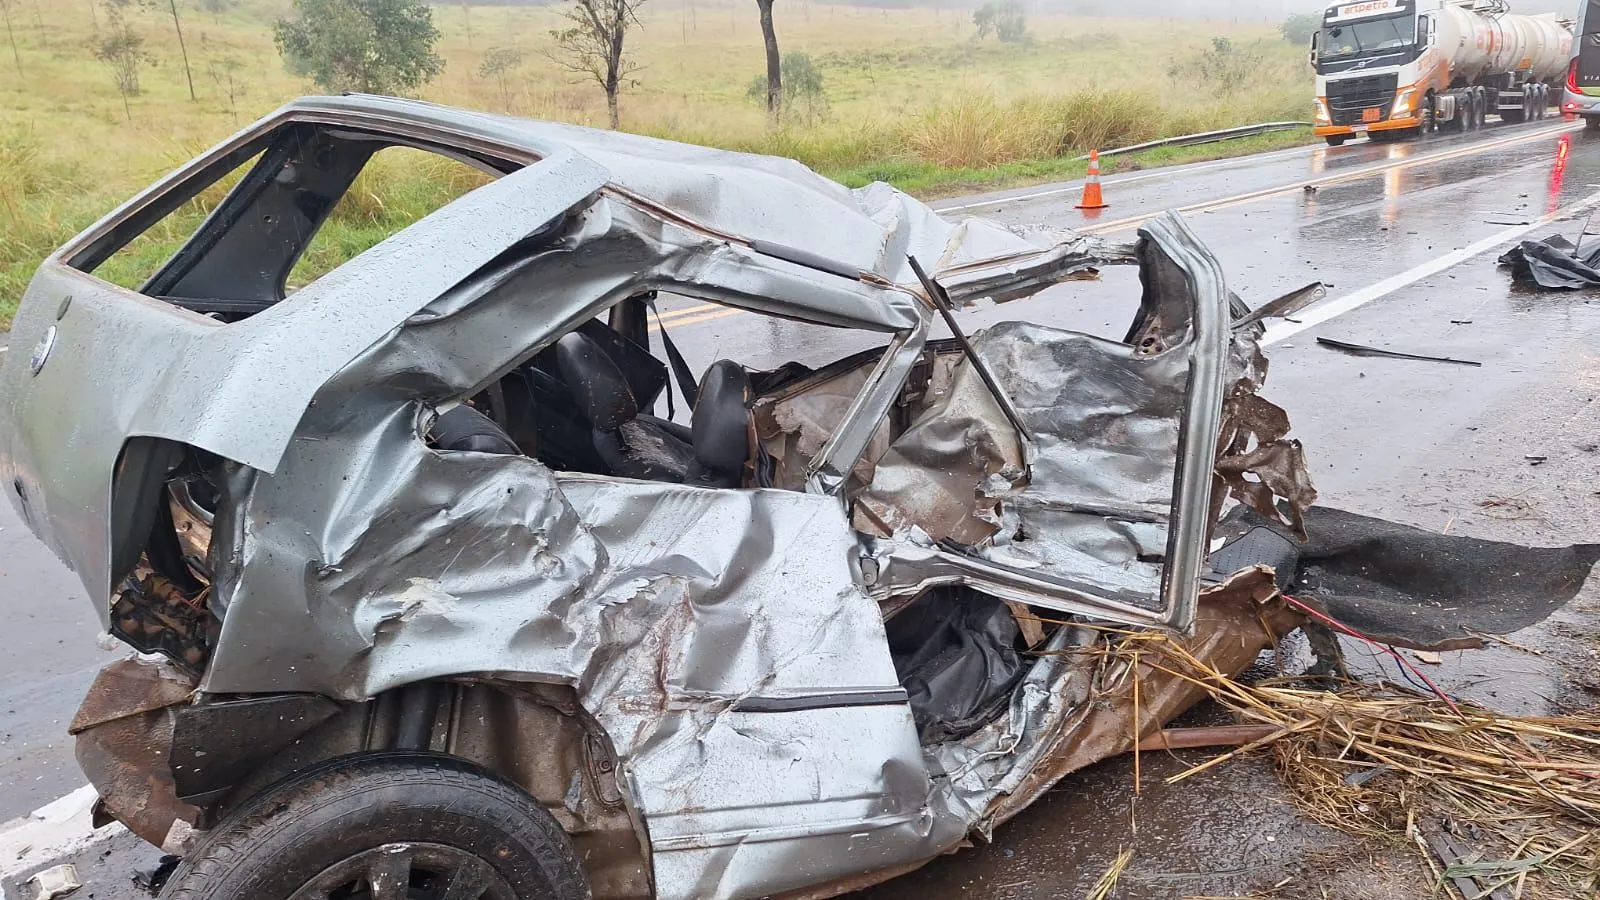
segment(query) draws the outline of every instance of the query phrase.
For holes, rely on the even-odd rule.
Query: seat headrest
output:
[[[581,333],[574,332],[562,337],[555,348],[558,366],[579,411],[596,431],[613,432],[624,423],[639,415],[636,401],[619,367],[596,342]]]
[[[696,460],[704,466],[720,472],[736,472],[742,469],[749,456],[749,409],[753,393],[749,376],[743,367],[730,360],[719,360],[709,367],[700,384],[691,420],[692,442]]]

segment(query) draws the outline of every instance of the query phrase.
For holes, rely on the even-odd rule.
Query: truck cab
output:
[[[1415,131],[1421,124],[1419,99],[1414,88],[1420,76],[1419,62],[1428,49],[1428,20],[1419,18],[1416,0],[1367,0],[1328,7],[1320,30],[1312,35],[1311,56],[1316,72],[1315,132],[1336,147],[1355,135],[1366,134],[1376,139],[1395,131]]]
[[[1566,65],[1571,39],[1567,24],[1549,15],[1513,15],[1504,0],[1362,0],[1329,6],[1311,42],[1311,61],[1316,70],[1315,131],[1334,147],[1361,133],[1376,141],[1409,136],[1439,128],[1456,131],[1478,129],[1492,111],[1508,124],[1543,117],[1549,109],[1553,86]]]

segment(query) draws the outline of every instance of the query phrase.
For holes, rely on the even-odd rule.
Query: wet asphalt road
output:
[[[1462,534],[1553,544],[1595,539],[1600,519],[1600,294],[1533,294],[1513,287],[1490,251],[1418,280],[1269,348],[1273,368],[1264,393],[1287,409],[1310,458],[1324,503]],[[1335,298],[1404,274],[1439,257],[1600,193],[1600,143],[1557,121],[1404,144],[1303,148],[1237,160],[1107,177],[1109,209],[1088,216],[1074,209],[1076,185],[1023,189],[992,197],[949,200],[937,206],[1014,223],[1074,227],[1131,240],[1136,218],[1178,205],[1221,260],[1231,287],[1253,305],[1312,280],[1324,280]],[[1256,889],[1298,870],[1305,853],[1339,846],[1333,833],[1296,823],[1271,791],[1272,772],[1260,766],[1188,791],[1147,791],[1133,818],[1147,821],[1133,834],[1126,774],[1114,762],[1073,778],[1000,832],[995,845],[949,858],[872,892],[874,896],[1081,896],[1123,844],[1138,845],[1134,897]],[[10,625],[0,667],[0,823],[81,785],[64,728],[93,672],[109,655],[95,644],[98,621],[81,588],[0,503],[0,615]],[[696,370],[723,356],[760,368],[787,361],[824,362],[868,345],[835,331],[681,302],[664,304],[668,327]],[[1014,317],[1120,337],[1139,295],[1135,272],[1123,266],[1023,301],[961,314],[966,329]],[[1480,361],[1482,368],[1343,356],[1313,344],[1317,335],[1396,349]],[[99,898],[129,896],[124,872],[143,852],[120,846],[88,869]],[[1531,702],[1527,688],[1489,678],[1467,686],[1485,697]],[[1530,515],[1501,515],[1492,498],[1516,498],[1534,510]],[[1583,226],[1585,214],[1529,235],[1561,230],[1571,238]]]

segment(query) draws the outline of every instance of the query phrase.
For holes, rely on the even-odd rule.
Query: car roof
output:
[[[949,221],[921,202],[881,182],[853,191],[792,159],[711,148],[647,136],[462,109],[416,100],[357,94],[305,97],[291,102],[273,115],[329,121],[365,122],[393,127],[418,126],[527,155],[529,161],[575,152],[607,169],[609,186],[668,215],[743,242],[798,250],[844,269],[865,272],[904,286],[916,284],[905,257],[914,254],[932,273],[1037,254],[1075,235],[1025,235],[983,220]]]

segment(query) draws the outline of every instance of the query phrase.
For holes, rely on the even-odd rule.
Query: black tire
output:
[[[567,836],[551,815],[517,786],[461,760],[436,755],[406,752],[365,754],[337,759],[286,778],[247,801],[207,834],[173,874],[160,896],[165,900],[283,900],[340,890],[341,885],[370,889],[379,872],[393,873],[401,884],[439,898],[455,880],[466,878],[458,897],[481,900],[582,900],[591,894]],[[408,897],[411,891],[403,887],[396,892],[369,891],[378,900]]]
[[[1329,135],[1324,137],[1327,145],[1331,147],[1337,147],[1341,146],[1347,141],[1348,137],[1339,135]]]
[[[1600,116],[1583,116],[1584,128],[1585,133],[1592,134],[1600,131]]]

